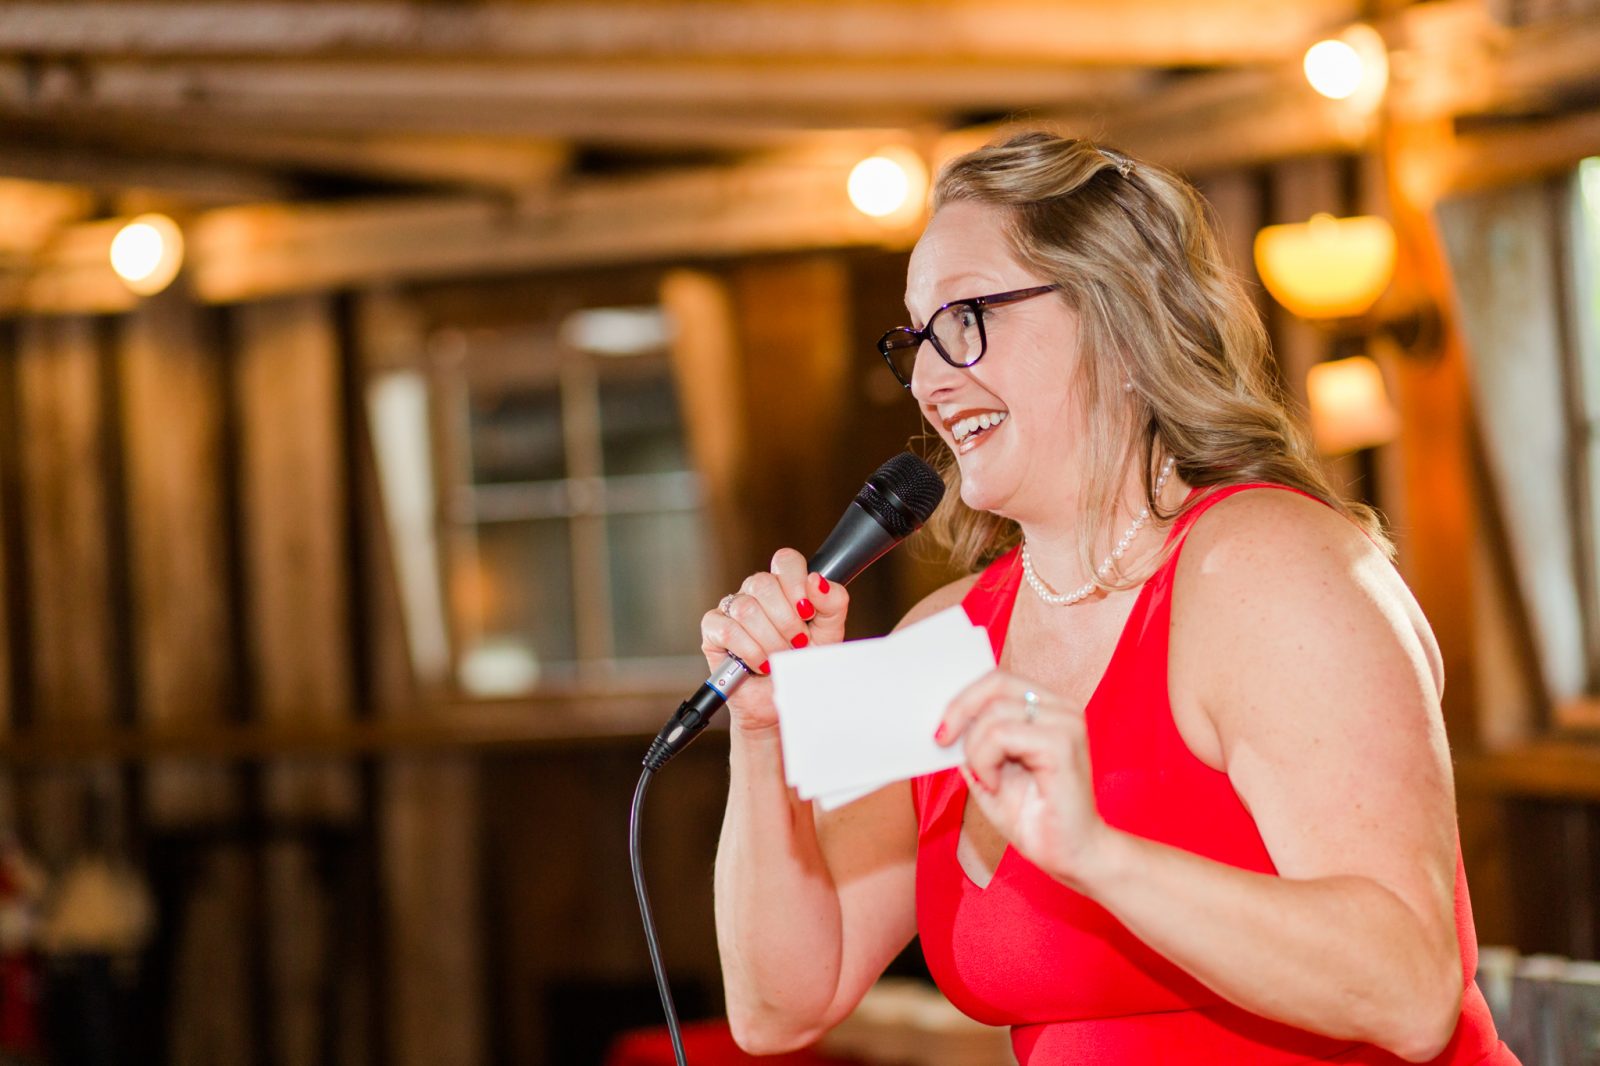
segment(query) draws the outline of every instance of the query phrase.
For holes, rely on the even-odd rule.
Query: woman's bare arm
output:
[[[915,931],[914,895],[917,831],[908,782],[897,783],[829,813],[796,798],[786,783],[769,679],[752,678],[736,693],[730,755],[730,791],[717,857],[715,877],[716,919],[729,1019],[738,1043],[750,1052],[769,1053],[805,1046],[847,1015]],[[842,640],[846,600],[841,588],[820,594],[814,575],[807,581],[799,555],[791,551],[774,558],[775,582],[759,582],[755,592],[766,617],[737,620],[740,633],[708,616],[708,656],[727,648],[747,659],[766,656],[787,641],[799,619],[784,616],[785,604],[798,593],[808,594],[818,612],[808,628],[814,643]],[[906,617],[909,623],[959,601],[966,582],[929,597]]]

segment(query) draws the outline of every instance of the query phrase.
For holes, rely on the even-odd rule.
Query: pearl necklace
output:
[[[1113,550],[1097,568],[1095,577],[1068,593],[1059,593],[1050,588],[1035,572],[1025,538],[1022,546],[1021,555],[1024,578],[1039,599],[1049,606],[1070,606],[1082,601],[1096,589],[1099,579],[1109,576],[1116,562],[1122,558],[1132,541],[1149,517],[1149,507],[1141,507],[1130,527],[1122,534]],[[1170,456],[1164,462],[1154,487],[1153,498],[1158,499],[1174,468],[1174,458]]]

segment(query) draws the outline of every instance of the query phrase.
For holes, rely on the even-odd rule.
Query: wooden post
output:
[[[673,361],[676,383],[682,400],[688,444],[695,468],[706,481],[710,524],[719,544],[715,570],[723,586],[732,588],[744,575],[734,563],[751,558],[740,503],[752,471],[743,463],[748,427],[739,415],[744,398],[744,362],[735,329],[735,313],[728,287],[720,278],[705,272],[678,270],[668,274],[661,285],[661,301],[674,324]]]
[[[475,929],[482,904],[478,769],[468,756],[401,756],[386,762],[379,799],[382,871],[390,920],[387,945],[390,966],[387,1041],[395,1066],[478,1066],[486,1060],[486,1009],[481,940]],[[531,1002],[521,1009],[537,1009]]]
[[[1430,361],[1403,361],[1397,365],[1397,402],[1408,439],[1416,444],[1404,449],[1406,510],[1410,543],[1427,549],[1402,551],[1402,570],[1431,623],[1439,641],[1448,683],[1444,699],[1447,731],[1454,745],[1470,747],[1476,743],[1472,583],[1462,577],[1472,572],[1475,521],[1468,475],[1472,458],[1466,364],[1460,339],[1447,314],[1438,355]],[[1430,131],[1398,122],[1388,130],[1386,148],[1390,162],[1390,198],[1401,249],[1400,272],[1411,277],[1419,292],[1443,310],[1451,306],[1450,277],[1431,213],[1435,204],[1419,200],[1403,177],[1415,153],[1432,151],[1437,143]]]
[[[19,328],[17,387],[21,444],[20,464],[23,523],[29,563],[25,582],[31,644],[32,723],[42,727],[109,726],[117,699],[108,664],[114,661],[110,559],[107,549],[108,511],[101,355],[97,324],[89,318],[27,319]],[[80,769],[41,771],[24,783],[20,813],[27,824],[26,834],[46,862],[58,867],[79,855],[88,825],[90,780]]]
[[[142,722],[157,729],[228,721],[234,693],[228,602],[228,563],[222,492],[224,478],[222,438],[224,394],[214,338],[206,334],[200,309],[175,292],[143,303],[125,319],[120,353],[124,445],[138,705]],[[231,810],[237,799],[224,767],[176,764],[152,769],[148,790],[149,815],[155,824],[185,823]]]
[[[807,553],[820,543],[855,489],[841,473],[840,460],[846,453],[841,434],[850,389],[846,374],[846,310],[850,305],[847,272],[837,256],[818,256],[746,263],[735,270],[733,284],[740,348],[745,354],[744,396],[738,415],[745,420],[745,506],[751,519],[751,537],[745,572],[768,566],[772,552],[785,544]]]
[[[255,709],[269,723],[330,723],[349,717],[354,697],[345,441],[340,354],[330,306],[324,297],[298,297],[244,306],[237,310],[236,402],[239,412],[246,613]],[[267,848],[262,858],[267,983],[277,1061],[287,1064],[315,1062],[338,1018],[319,1016],[325,1002],[318,992],[322,969],[332,962],[328,900],[316,884],[307,841],[296,840]],[[351,767],[326,759],[266,766],[262,781],[268,818],[353,825],[361,805],[359,780]]]

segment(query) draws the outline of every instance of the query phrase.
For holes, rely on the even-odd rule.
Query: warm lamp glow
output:
[[[1308,81],[1317,92],[1330,99],[1345,99],[1353,95],[1360,85],[1363,73],[1363,64],[1359,53],[1349,44],[1341,40],[1329,39],[1314,44],[1304,55],[1303,68]]]
[[[1379,101],[1388,87],[1388,57],[1387,48],[1380,34],[1370,26],[1358,24],[1348,28],[1336,38],[1319,41],[1308,49],[1303,60],[1303,71],[1312,88],[1324,97],[1335,100],[1354,100],[1362,108]]]
[[[1335,455],[1388,443],[1399,434],[1399,418],[1388,399],[1380,368],[1370,357],[1360,355],[1314,365],[1308,373],[1307,387],[1313,436],[1318,451],[1326,455]]]
[[[928,188],[927,168],[920,157],[908,149],[891,146],[856,164],[847,180],[847,191],[852,204],[865,215],[892,221],[902,216],[908,217],[920,210]]]
[[[175,278],[183,262],[184,243],[181,231],[173,220],[163,215],[147,214],[135,218],[121,229],[112,240],[109,253],[112,269],[134,293],[146,296],[160,292]]]
[[[1329,215],[1317,215],[1307,223],[1271,226],[1260,230],[1254,241],[1254,256],[1259,275],[1274,298],[1295,315],[1309,319],[1354,317],[1363,314],[1377,301],[1392,280],[1396,257],[1395,233],[1387,221],[1374,215],[1337,219]]]

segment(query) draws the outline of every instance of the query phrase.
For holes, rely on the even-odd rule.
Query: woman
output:
[[[731,790],[716,868],[716,913],[730,1019],[741,1045],[762,1052],[804,1045],[841,1020],[917,931],[933,974],[954,1003],[984,1022],[1011,1025],[1019,1062],[1511,1062],[1471,981],[1476,951],[1455,832],[1452,782],[1440,713],[1440,655],[1425,618],[1387,559],[1388,546],[1370,511],[1337,501],[1271,387],[1266,340],[1249,300],[1223,267],[1196,192],[1170,174],[1086,143],[1033,132],[953,161],[939,177],[932,219],[910,258],[906,303],[915,326],[890,331],[879,345],[948,452],[945,538],[962,562],[995,561],[919,603],[907,623],[959,603],[990,632],[1000,665],[948,706],[936,739],[966,745],[960,769],[892,786],[832,813],[815,812],[786,789],[769,679],[753,677],[732,700]],[[702,621],[708,661],[730,652],[758,665],[776,650],[841,640],[848,599],[786,549]]]

